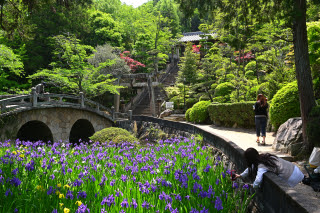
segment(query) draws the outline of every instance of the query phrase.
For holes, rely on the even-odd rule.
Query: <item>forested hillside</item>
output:
[[[178,107],[182,107],[184,97],[188,107],[201,100],[209,100],[213,102],[237,102],[254,100],[258,93],[264,93],[270,101],[280,88],[296,80],[293,44],[293,33],[285,18],[277,17],[270,21],[261,22],[261,20],[270,18],[266,10],[265,17],[255,15],[255,11],[242,5],[233,5],[225,3],[224,8],[204,9],[194,3],[179,5],[179,1],[167,0],[158,0],[150,1],[136,8],[123,4],[118,0],[65,1],[55,0],[29,0],[23,1],[5,0],[1,2],[0,61],[0,93],[11,94],[29,92],[31,87],[42,81],[49,82],[48,89],[52,92],[76,93],[82,91],[89,96],[95,96],[108,91],[113,93],[117,90],[112,84],[116,75],[124,73],[153,72],[158,67],[163,68],[168,61],[173,47],[182,47],[178,41],[183,32],[199,31],[216,33],[215,42],[209,42],[204,38],[200,40],[200,46],[196,47],[190,43],[185,44],[185,52],[181,55],[179,76],[176,85],[167,89],[169,97]],[[307,10],[309,53],[316,100],[320,98],[319,46],[318,41],[320,36],[319,7],[308,0]],[[195,48],[199,48],[203,57],[196,53]]]

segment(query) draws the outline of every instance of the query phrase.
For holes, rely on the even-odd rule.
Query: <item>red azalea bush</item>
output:
[[[140,67],[145,67],[145,65],[140,62],[139,62],[135,60],[130,57],[130,51],[125,51],[120,54],[120,58],[125,60],[125,61],[131,70],[133,72],[134,72]]]

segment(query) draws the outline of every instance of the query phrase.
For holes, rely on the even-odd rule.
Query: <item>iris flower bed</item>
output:
[[[47,144],[40,142],[22,142],[18,140],[13,144],[9,142],[0,143],[0,212],[75,212],[79,213],[90,212],[183,212],[191,213],[210,212],[244,212],[251,198],[248,194],[247,184],[240,188],[230,180],[230,171],[226,170],[219,158],[214,160],[206,146],[201,147],[195,140],[186,138],[173,138],[175,139],[160,140],[157,145],[148,145],[143,147],[136,144],[124,143],[120,144],[106,143],[82,144],[75,146],[59,142],[51,144]]]

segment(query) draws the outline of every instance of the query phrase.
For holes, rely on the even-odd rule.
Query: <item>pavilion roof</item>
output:
[[[217,34],[212,32],[213,33],[207,33],[207,34],[203,32],[199,31],[195,31],[197,32],[191,32],[183,33],[183,37],[180,40],[180,42],[188,42],[199,41],[204,38],[199,37],[201,36],[199,35],[211,35],[213,39],[214,38],[218,37],[217,36]]]

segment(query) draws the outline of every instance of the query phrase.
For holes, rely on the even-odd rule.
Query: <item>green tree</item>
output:
[[[104,67],[112,65],[114,62],[110,60],[100,63],[98,67],[95,67],[88,62],[94,49],[90,46],[80,44],[79,40],[72,36],[67,36],[69,37],[61,35],[53,37],[53,43],[55,47],[53,53],[53,62],[49,64],[53,69],[43,69],[29,77],[33,79],[42,78],[57,85],[58,85],[67,91],[76,94],[83,92],[88,96],[95,96],[103,94],[108,91],[112,93],[117,93],[117,89],[122,87],[113,85],[113,83],[116,79],[112,78],[110,74],[102,74],[101,71]]]
[[[23,64],[20,59],[19,56],[14,53],[11,48],[7,47],[4,45],[0,44],[0,86],[1,90],[0,92],[8,91],[10,88],[17,87],[19,86],[17,82],[15,77],[23,74]]]
[[[110,14],[105,13],[98,11],[91,11],[90,13],[89,20],[89,24],[91,27],[91,31],[90,40],[89,44],[94,45],[102,45],[106,43],[108,43],[112,45],[113,46],[121,46],[122,41],[122,37],[120,31],[120,29],[118,29],[118,23],[114,20]]]
[[[315,99],[313,91],[310,64],[309,60],[306,21],[306,15],[307,5],[306,0],[287,0],[283,1],[277,0],[266,0],[250,1],[250,5],[247,1],[233,0],[220,0],[213,2],[209,0],[202,1],[198,0],[186,2],[182,0],[176,0],[180,3],[180,7],[189,14],[192,14],[195,8],[199,8],[199,11],[212,11],[218,9],[224,12],[224,23],[227,24],[229,20],[234,19],[234,17],[238,17],[238,14],[234,14],[238,7],[242,9],[246,17],[255,17],[258,22],[262,23],[269,22],[276,19],[284,20],[293,31],[293,38],[296,74],[298,82],[300,106],[303,126],[303,137],[306,149],[309,150],[311,149],[306,132],[308,120],[308,116],[315,104]]]
[[[178,73],[178,82],[180,82],[188,85],[196,83],[197,75],[197,71],[199,63],[200,55],[196,53],[193,52],[192,45],[189,41],[186,46],[186,51],[185,49],[184,57],[181,57],[179,65],[180,69]]]

